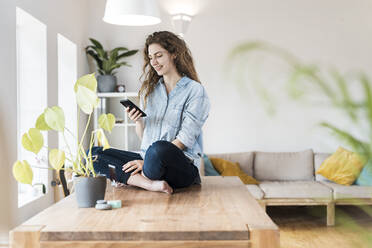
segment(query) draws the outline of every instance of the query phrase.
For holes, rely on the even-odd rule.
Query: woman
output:
[[[209,100],[204,88],[200,83],[194,67],[192,56],[184,41],[174,34],[167,31],[163,31],[150,34],[146,40],[144,51],[144,64],[143,71],[144,81],[139,92],[142,110],[148,115],[142,119],[140,112],[135,109],[126,109],[129,118],[136,123],[136,132],[141,141],[141,154],[131,152],[109,149],[104,151],[99,147],[93,147],[93,153],[98,156],[94,166],[97,172],[105,174],[111,179],[127,184],[136,186],[153,191],[159,191],[171,194],[174,188],[187,187],[195,183],[200,183],[200,177],[198,171],[200,164],[200,155],[202,151],[202,127],[208,116],[210,107]],[[115,170],[110,171],[108,164],[115,166]]]

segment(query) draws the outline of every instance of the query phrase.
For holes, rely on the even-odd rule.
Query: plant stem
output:
[[[69,130],[66,126],[65,128],[75,140],[78,140],[76,136],[73,134],[71,130]]]

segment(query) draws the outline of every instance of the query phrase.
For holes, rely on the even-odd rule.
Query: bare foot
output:
[[[155,180],[157,181],[152,181],[151,185],[151,189],[149,190],[163,192],[168,194],[172,194],[173,192],[173,190],[166,181],[159,181]]]

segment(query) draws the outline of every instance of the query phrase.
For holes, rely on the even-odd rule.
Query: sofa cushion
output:
[[[210,156],[210,160],[215,168],[221,176],[238,176],[243,183],[246,184],[258,184],[259,182],[252,177],[247,174],[243,171],[241,169],[239,163],[235,163],[221,158],[211,157]]]
[[[362,169],[366,162],[366,161],[363,157],[356,153],[343,148],[344,147],[339,147],[335,153],[334,153],[324,161],[320,167],[316,172],[316,174],[320,174],[332,181],[339,184],[347,185],[351,185],[358,177]]]
[[[341,199],[362,198],[367,198],[372,199],[372,186],[367,186],[349,185],[351,186],[341,185],[336,183],[330,182],[323,182],[323,181],[319,183],[321,183],[326,186],[332,189],[333,191],[333,198],[336,200]]]
[[[250,185],[246,185],[248,190],[255,199],[262,199],[264,197],[264,193],[258,186],[253,184],[248,184]]]
[[[204,176],[219,176],[220,174],[216,171],[207,155],[203,154],[204,170]]]
[[[365,165],[356,181],[355,182],[356,185],[363,186],[372,186],[372,160],[369,160],[367,164]]]
[[[329,182],[329,180],[323,176],[319,174],[315,174],[315,173],[319,168],[325,159],[326,159],[332,155],[328,153],[315,153],[314,156],[314,168],[315,180],[318,181],[324,181]]]
[[[264,199],[271,198],[313,198],[332,199],[332,190],[328,187],[318,182],[314,181],[285,181],[287,182],[281,181],[264,181],[259,184],[259,186],[264,193]]]
[[[255,152],[254,163],[254,177],[258,180],[282,181],[295,180],[314,180],[313,151],[310,149],[305,151],[295,152]]]
[[[247,174],[251,176],[253,176],[253,165],[254,153],[252,152],[241,152],[239,153],[232,153],[212,154],[207,154],[209,158],[210,157],[215,157],[224,159],[232,162],[239,163],[241,169]]]

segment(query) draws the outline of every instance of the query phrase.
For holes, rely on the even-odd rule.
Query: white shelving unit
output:
[[[110,113],[114,114],[117,119],[112,133],[107,136],[110,144],[114,147],[119,149],[123,149],[129,151],[138,151],[140,142],[135,132],[135,124],[128,117],[123,106],[120,104],[120,100],[128,99],[135,103],[139,107],[139,102],[138,93],[134,92],[125,92],[121,93],[115,92],[109,93],[99,93],[97,94],[100,99],[100,103],[98,108],[94,112],[94,128],[96,129],[98,126],[98,118],[100,114],[105,113]],[[118,122],[119,119],[123,122]]]

